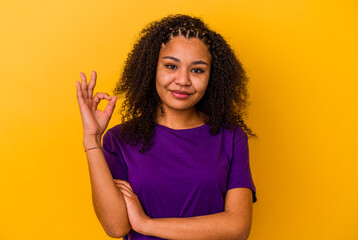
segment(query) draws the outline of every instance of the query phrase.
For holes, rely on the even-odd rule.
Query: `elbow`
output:
[[[130,230],[131,229],[127,229],[123,230],[125,229],[113,228],[104,228],[105,231],[108,236],[112,238],[122,238],[128,234]]]
[[[122,235],[124,234],[118,231],[110,230],[105,229],[106,234],[110,237],[113,238],[122,238],[126,235]]]
[[[247,240],[249,237],[250,231],[250,227],[246,228],[240,228],[236,229],[234,235],[236,236],[232,239],[239,240]]]
[[[114,226],[103,226],[103,228],[107,235],[112,238],[122,238],[127,235],[130,231],[131,230],[131,226],[130,225],[124,226],[119,227],[118,225]]]
[[[246,235],[242,234],[238,236],[239,237],[235,239],[239,240],[247,240],[249,236],[250,235]]]

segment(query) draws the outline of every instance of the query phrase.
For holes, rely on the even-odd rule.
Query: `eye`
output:
[[[203,73],[204,71],[203,70],[199,68],[194,68],[196,69],[192,69],[192,72],[197,73]]]
[[[172,69],[173,70],[178,68],[176,66],[171,64],[166,64],[168,65],[164,65],[169,69]]]

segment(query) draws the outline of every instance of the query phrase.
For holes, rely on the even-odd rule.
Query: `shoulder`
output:
[[[107,130],[103,136],[103,144],[107,144],[111,142],[111,143],[115,142],[119,142],[119,136],[121,125],[122,124],[119,124],[111,128],[107,129]]]
[[[225,135],[230,135],[233,139],[235,141],[239,141],[245,139],[249,138],[248,137],[246,133],[243,129],[239,124],[236,124],[234,128],[226,128],[222,127],[222,130]]]
[[[243,129],[239,124],[237,124],[234,130],[235,130],[235,138],[238,140],[244,139],[247,140],[248,138],[247,134],[246,133]]]
[[[121,128],[122,124],[117,124],[119,125],[116,125],[106,130],[108,131],[106,132],[119,133]]]

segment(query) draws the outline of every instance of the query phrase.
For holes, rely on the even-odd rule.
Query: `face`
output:
[[[167,109],[181,111],[194,109],[195,105],[203,96],[208,85],[210,75],[211,61],[211,55],[206,45],[200,40],[196,38],[187,39],[182,36],[176,36],[166,44],[163,44],[160,52],[157,66],[156,83],[156,90],[163,104],[164,113]]]

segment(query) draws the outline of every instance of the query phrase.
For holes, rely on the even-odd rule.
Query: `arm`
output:
[[[131,228],[128,217],[125,202],[122,193],[116,187],[104,156],[102,149],[97,148],[85,152],[88,162],[92,192],[92,197],[94,209],[98,218],[107,234],[112,237],[122,237],[128,233]],[[86,74],[81,73],[81,83],[76,82],[77,90],[77,98],[80,110],[83,127],[83,144],[85,149],[101,146],[101,138],[108,124],[114,109],[116,101],[116,97],[111,98],[107,93],[98,93],[93,97],[93,92],[96,82],[96,72],[93,71],[91,79],[87,86]],[[97,110],[98,103],[104,99],[109,101],[104,111]]]
[[[104,157],[102,149],[94,149],[86,152],[89,169],[92,192],[92,199],[95,212],[102,226],[107,234],[111,237],[123,237],[130,231],[131,227],[128,218],[125,202],[122,194],[116,187],[109,169]],[[84,139],[84,145],[85,149],[95,146],[101,146],[100,142],[98,142],[88,139]]]
[[[225,208],[224,212],[214,214],[184,218],[148,218],[148,216],[144,216],[144,212],[136,195],[133,191],[129,183],[125,181],[118,180],[116,183],[124,195],[128,211],[130,222],[134,230],[142,234],[152,236],[168,239],[175,239],[188,240],[193,239],[198,240],[203,239],[227,239],[244,240],[248,238],[250,232],[252,215],[252,191],[248,188],[233,188],[228,191],[225,200]]]
[[[178,239],[185,240],[194,239],[198,240],[202,239],[204,240],[209,239],[213,240],[216,239],[220,240],[225,239],[246,240],[249,235],[251,225],[252,211],[252,194],[250,189],[246,188],[236,188],[228,191],[225,201],[225,211],[219,213],[208,215],[185,218],[163,218],[151,219],[148,223],[145,234],[170,239]]]

